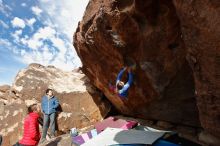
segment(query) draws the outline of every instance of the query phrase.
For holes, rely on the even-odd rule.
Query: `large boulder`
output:
[[[146,1],[142,0],[130,0],[126,1],[122,0],[113,1],[103,0],[91,0],[88,5],[83,19],[80,23],[74,36],[74,45],[79,56],[83,64],[83,71],[98,88],[103,91],[106,96],[119,111],[123,114],[146,119],[153,119],[194,126],[200,126],[194,91],[194,83],[192,71],[185,57],[186,51],[182,37],[180,23],[173,4],[171,0],[163,0],[159,1],[151,0]],[[134,82],[132,86],[129,90],[128,100],[122,100],[111,92],[108,87],[109,83],[114,83],[119,70],[130,62],[137,65],[134,71]]]
[[[202,126],[205,130],[220,138],[220,94],[219,90],[220,86],[219,78],[220,58],[219,50],[220,46],[220,18],[220,2],[217,0],[193,0],[189,1],[181,0],[118,0],[113,1],[103,0],[90,0],[85,13],[83,19],[79,24],[74,37],[74,45],[79,56],[83,64],[82,70],[86,74],[96,87],[103,91],[105,95],[120,112],[127,115],[148,119],[165,121],[198,127]],[[128,60],[136,65],[134,81],[132,86],[129,90],[128,100],[122,100],[111,92],[108,87],[109,83],[114,83],[118,72],[125,65],[130,64]]]

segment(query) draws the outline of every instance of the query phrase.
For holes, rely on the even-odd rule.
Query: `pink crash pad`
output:
[[[112,128],[120,128],[125,130],[130,129],[136,126],[138,123],[134,121],[127,121],[122,119],[118,119],[113,117],[110,117],[106,119],[96,124],[95,123],[95,127],[98,133],[99,133],[106,129],[107,127]]]

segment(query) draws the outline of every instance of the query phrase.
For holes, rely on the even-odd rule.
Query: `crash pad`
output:
[[[127,121],[123,119],[119,119],[114,117],[110,117],[102,121],[97,123],[96,125],[95,123],[95,127],[98,133],[99,133],[106,129],[107,127],[112,128],[119,128],[126,129],[130,129],[134,127],[138,124],[136,121]]]
[[[97,132],[96,129],[94,129],[86,133],[84,133],[80,135],[73,137],[72,140],[74,144],[81,145],[90,139],[96,136],[97,136]]]
[[[106,129],[95,137],[82,144],[82,146],[107,146],[117,144],[151,144],[161,137],[166,133],[164,132],[157,132],[147,131],[137,130],[129,129],[131,130],[126,130],[119,128],[106,128]]]

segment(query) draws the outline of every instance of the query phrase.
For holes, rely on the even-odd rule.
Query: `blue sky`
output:
[[[27,67],[28,64],[33,63],[39,63],[46,66],[49,65],[53,65],[64,70],[71,70],[82,65],[72,45],[72,37],[75,31],[79,21],[81,20],[85,9],[87,5],[89,0],[0,0],[0,84],[12,84],[17,73],[20,70]]]

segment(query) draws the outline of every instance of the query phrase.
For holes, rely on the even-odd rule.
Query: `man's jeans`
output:
[[[50,131],[51,136],[54,136],[55,134],[55,117],[56,113],[54,113],[47,115],[48,114],[44,114],[43,125],[43,131],[42,138],[46,138],[47,133],[49,126],[49,119],[50,121],[50,127],[51,133]]]

